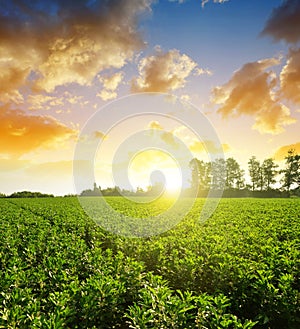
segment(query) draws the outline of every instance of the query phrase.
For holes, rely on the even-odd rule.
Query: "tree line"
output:
[[[5,193],[0,193],[0,198],[39,198],[50,197],[54,197],[54,195],[52,194],[48,194],[39,192],[25,191],[21,191],[19,192],[15,192],[9,195],[3,194]]]
[[[223,196],[227,197],[250,196],[273,197],[278,197],[295,195],[300,196],[300,155],[296,154],[294,150],[290,149],[285,159],[285,166],[281,170],[272,158],[267,158],[261,162],[253,155],[248,162],[248,170],[250,182],[246,183],[245,176],[245,171],[234,158],[221,159],[217,159],[211,162],[207,162],[195,158],[190,161],[191,175],[191,191],[198,190],[198,196],[206,196],[210,190],[224,190]]]
[[[83,190],[80,194],[80,196],[152,196],[159,195],[161,191],[163,191],[164,187],[162,183],[156,182],[153,186],[149,186],[144,190],[143,188],[139,187],[136,188],[136,191],[132,191],[127,189],[123,189],[117,186],[113,187],[110,187],[103,189],[95,183],[94,182],[93,189],[89,189]]]
[[[279,169],[273,158],[267,158],[261,162],[253,155],[248,162],[248,172],[250,181],[246,182],[245,175],[245,171],[235,159],[231,157],[226,159],[217,159],[211,162],[207,162],[194,158],[190,161],[191,177],[191,182],[190,187],[185,190],[183,194],[187,196],[196,194],[200,197],[206,197],[211,190],[223,190],[223,197],[281,197],[300,196],[300,155],[295,153],[295,150],[290,149],[285,158],[285,164],[283,169]],[[83,190],[80,195],[85,196],[148,196],[159,195],[163,188],[163,184],[158,182],[144,190],[140,186],[134,191],[123,189],[117,186],[103,189],[95,183],[92,189]],[[27,198],[54,197],[54,194],[46,194],[38,192],[23,191],[6,195],[0,192],[0,197],[13,198]],[[67,196],[77,196],[72,194]]]
[[[279,167],[272,158],[267,158],[261,162],[253,155],[248,162],[248,173],[250,181],[246,182],[245,176],[246,172],[235,159],[231,157],[226,159],[217,159],[211,162],[207,162],[194,158],[190,161],[191,177],[191,182],[190,187],[184,190],[183,195],[190,196],[195,194],[200,197],[206,197],[210,191],[218,191],[223,190],[223,197],[281,197],[300,196],[300,155],[296,154],[294,150],[289,150],[285,160],[285,165],[283,169],[279,169]],[[145,190],[139,187],[134,191],[123,189],[117,186],[103,189],[95,183],[93,189],[88,189],[81,192],[80,196],[146,196],[159,195],[163,188],[162,183],[156,183]]]

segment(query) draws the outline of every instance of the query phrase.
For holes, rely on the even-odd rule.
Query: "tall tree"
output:
[[[215,160],[214,160],[211,165],[212,183],[212,188],[218,190],[223,190],[225,186],[226,180],[226,163],[224,159],[220,158]]]
[[[284,174],[282,181],[283,185],[283,186],[287,191],[289,196],[291,188],[295,184],[295,188],[300,186],[300,155],[296,154],[294,149],[289,149],[288,154],[285,158],[286,162],[286,168],[280,172]]]
[[[248,163],[248,167],[249,173],[251,180],[252,191],[256,190],[254,189],[261,188],[262,190],[262,178],[260,162],[257,160],[255,156],[253,156],[249,159]]]
[[[278,173],[277,168],[279,167],[278,166],[271,157],[263,161],[262,166],[261,168],[263,177],[262,182],[263,180],[263,185],[264,189],[268,191],[271,189],[271,185],[277,182],[275,178]]]
[[[238,172],[237,171],[236,184],[236,188],[239,189],[243,189],[245,186],[245,172],[244,170],[240,168]]]
[[[192,172],[191,185],[193,189],[197,189],[206,190],[210,188],[211,176],[211,164],[203,161],[204,160],[199,160],[195,158],[193,158],[190,162],[190,167]]]
[[[199,187],[199,178],[198,161],[200,161],[196,158],[193,158],[189,163],[189,165],[191,169],[191,187],[193,190],[197,190]]]
[[[244,187],[244,172],[240,167],[239,163],[233,158],[228,158],[226,161],[226,179],[225,186],[228,190],[229,189],[235,188],[240,189]]]

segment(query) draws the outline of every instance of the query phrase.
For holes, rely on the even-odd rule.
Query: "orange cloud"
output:
[[[222,152],[229,152],[230,150],[230,146],[227,144],[222,144],[221,147],[222,148],[218,148],[213,141],[203,141],[203,142],[196,140],[194,140],[189,146],[190,151],[197,153],[201,153],[206,152],[214,154]]]
[[[131,88],[133,92],[166,92],[175,90],[184,87],[187,81],[186,80],[197,67],[197,63],[193,61],[190,57],[185,54],[181,54],[178,50],[174,49],[167,52],[163,52],[159,49],[157,49],[156,54],[142,59],[139,63],[139,76],[134,78],[132,82]]]
[[[28,73],[28,69],[23,69],[16,67],[11,67],[7,66],[7,61],[3,59],[0,63],[0,102],[5,103],[12,101],[18,104],[23,102],[23,96],[14,88],[17,88],[24,84],[25,78]],[[0,49],[0,60],[1,58],[1,47]]]
[[[179,147],[178,143],[175,139],[174,134],[171,132],[165,132],[161,134],[161,139],[168,145],[176,149]]]
[[[60,110],[56,110],[56,113],[67,112],[66,107],[67,106],[71,105],[84,106],[86,102],[82,100],[84,96],[73,95],[69,92],[65,92],[62,96],[51,96],[48,94],[36,94],[30,95],[27,97],[28,109],[31,110],[49,110],[54,107],[60,107]]]
[[[181,95],[180,99],[185,102],[189,102],[191,99],[192,98],[188,95],[186,94],[182,94],[184,95]]]
[[[290,100],[299,105],[300,103],[300,49],[291,49],[288,56],[286,65],[283,68],[280,75],[281,91],[284,97]]]
[[[137,29],[138,17],[140,13],[150,10],[151,0],[86,1],[56,1],[54,7],[44,1],[24,2],[19,6],[15,2],[7,3],[0,11],[0,87],[1,101],[10,99],[16,102],[21,102],[21,97],[17,92],[23,85],[30,85],[40,90],[51,92],[58,86],[73,83],[84,85],[89,85],[97,74],[108,68],[120,68],[125,65],[127,61],[131,59],[135,52],[143,47],[144,43]]]
[[[145,171],[145,168],[150,168],[154,166],[158,166],[160,168],[164,168],[170,166],[170,162],[174,167],[174,160],[166,153],[160,150],[147,150],[139,153],[135,155],[134,156],[131,163],[133,171],[138,172],[140,171],[143,172]],[[130,158],[133,155],[129,154]]]
[[[283,40],[287,41],[289,43],[295,43],[300,40],[300,2],[297,0],[284,0],[280,6],[274,9],[263,30],[261,33],[263,35],[271,35],[276,41]]]
[[[271,58],[245,64],[242,68],[235,72],[231,79],[225,85],[214,88],[212,92],[212,102],[220,105],[218,112],[224,117],[245,115],[249,115],[255,117],[255,123],[252,127],[262,133],[278,134],[284,130],[283,126],[294,123],[296,120],[290,116],[290,111],[287,107],[280,103],[275,91],[278,79],[274,71],[270,70],[271,67],[281,64],[279,59]]]
[[[55,97],[41,94],[37,94],[35,95],[29,95],[27,99],[27,100],[29,104],[29,109],[32,110],[48,110],[51,108],[51,104],[52,106],[57,105],[63,105],[62,99],[60,98]]]
[[[109,100],[114,99],[117,97],[117,93],[114,91],[104,89],[102,90],[98,93],[97,92],[97,96],[101,98],[101,99],[105,101]]]
[[[157,121],[152,121],[148,124],[148,128],[153,129],[163,130],[163,128],[159,122]]]
[[[7,106],[0,106],[0,153],[3,155],[16,156],[20,156],[40,147],[47,147],[55,145],[68,139],[76,135],[76,131],[66,126],[49,116],[31,116],[20,110],[12,110]]]
[[[108,138],[108,135],[105,134],[101,131],[96,131],[95,130],[94,135],[95,138],[104,140]]]
[[[100,91],[97,95],[99,97],[103,99],[104,101],[116,98],[117,97],[117,93],[116,91],[118,87],[122,81],[124,77],[124,73],[122,72],[118,72],[108,77],[100,77],[100,82],[102,82],[104,89]]]
[[[157,121],[152,121],[148,123],[148,128],[155,130],[164,131],[159,134],[159,135],[162,140],[168,145],[176,149],[177,149],[179,145],[175,138],[177,138],[176,137],[173,132],[165,131],[163,126]]]
[[[300,154],[300,142],[296,142],[298,143],[283,146],[281,147],[277,150],[276,151],[274,155],[274,159],[278,161],[284,160],[284,159],[288,154],[288,152],[290,149],[294,149],[296,154]]]
[[[122,72],[118,72],[109,77],[105,77],[100,79],[100,80],[103,84],[104,88],[108,90],[115,91],[118,87],[121,82],[122,82],[124,75],[124,73]]]

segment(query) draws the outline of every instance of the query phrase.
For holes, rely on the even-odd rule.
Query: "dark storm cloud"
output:
[[[297,43],[300,39],[300,0],[287,0],[282,3],[282,5],[274,9],[263,30],[261,34],[264,35],[269,35],[273,37],[276,41],[283,40],[289,43]]]

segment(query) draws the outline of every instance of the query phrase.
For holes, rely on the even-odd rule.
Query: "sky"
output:
[[[24,190],[38,191],[60,195],[78,193],[80,189],[92,187],[93,180],[103,188],[115,185],[127,188],[145,187],[162,179],[161,172],[169,190],[188,185],[188,162],[193,156],[208,161],[217,156],[234,157],[246,171],[248,159],[254,154],[260,161],[272,157],[280,164],[291,147],[300,153],[299,121],[300,117],[300,0],[276,0],[268,1],[250,0],[121,0],[99,1],[95,0],[13,1],[3,0],[0,6],[0,191],[7,194]]]

